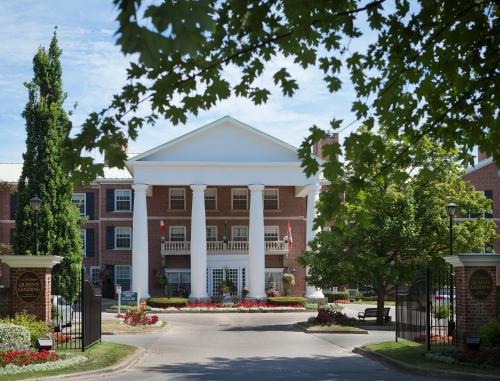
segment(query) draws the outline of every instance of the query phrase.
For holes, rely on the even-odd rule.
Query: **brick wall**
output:
[[[500,182],[499,169],[492,163],[463,176],[463,179],[471,183],[477,191],[491,190],[493,195],[493,218],[497,225],[497,233],[500,234]],[[500,239],[497,238],[494,243],[494,250],[496,253],[500,253]]]

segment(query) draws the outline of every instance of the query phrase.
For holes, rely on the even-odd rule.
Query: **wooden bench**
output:
[[[365,318],[376,318],[377,316],[377,308],[366,308],[364,312],[362,311],[358,313],[358,319],[363,320],[364,322]],[[384,318],[385,322],[389,322],[391,319],[390,315],[389,317],[390,307],[386,307],[388,308],[384,308]]]

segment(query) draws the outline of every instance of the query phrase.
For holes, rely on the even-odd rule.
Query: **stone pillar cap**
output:
[[[51,268],[60,263],[64,259],[60,256],[50,255],[44,256],[14,255],[0,255],[0,261],[6,264],[12,268]]]
[[[455,267],[482,267],[495,266],[500,265],[500,254],[473,253],[465,253],[452,256],[448,256],[444,257],[445,261]]]

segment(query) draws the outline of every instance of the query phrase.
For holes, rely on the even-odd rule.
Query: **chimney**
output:
[[[112,147],[116,147],[120,149],[121,151],[125,153],[126,157],[128,153],[128,143],[125,139],[125,143],[121,144],[119,143],[115,143],[111,144]],[[106,151],[104,154],[104,165],[108,167],[109,163],[107,156],[106,158]]]
[[[488,158],[488,155],[478,149],[478,162],[482,162],[480,161],[484,160]]]
[[[322,150],[325,145],[333,144],[334,143],[339,142],[339,134],[337,133],[329,133],[325,138],[314,144],[313,149],[313,154],[324,160],[328,161],[330,157],[324,156]]]

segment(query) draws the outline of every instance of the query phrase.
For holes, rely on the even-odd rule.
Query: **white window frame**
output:
[[[128,189],[115,189],[114,194],[114,211],[119,212],[130,212],[132,209],[132,190]],[[118,206],[118,193],[121,193],[128,193],[129,203],[129,208],[127,209],[119,209]]]
[[[115,232],[114,237],[114,246],[115,250],[128,250],[132,248],[132,228],[130,227],[126,227],[120,226],[122,227],[116,227],[114,228]],[[130,239],[130,246],[128,247],[118,247],[117,243],[118,237],[118,230],[120,229],[126,229],[129,231]]]
[[[169,209],[172,210],[186,210],[186,189],[184,188],[169,188]],[[172,209],[172,191],[182,191],[183,195],[183,208],[181,209]]]
[[[205,191],[205,205],[206,203],[207,192],[209,192],[207,191],[214,192],[215,200],[215,205],[214,209],[205,209],[208,210],[217,210],[218,203],[217,196],[217,188],[207,188]]]
[[[77,206],[73,201],[75,196],[76,197],[83,197],[83,214],[79,209],[79,205],[80,207],[81,203],[78,204],[78,206],[77,210],[79,211],[79,215],[83,216],[86,215],[86,194],[84,193],[73,193],[72,196],[72,203],[76,208]]]
[[[184,236],[184,240],[182,241],[175,241],[178,242],[186,242],[187,240],[186,230],[186,226],[180,225],[176,225],[178,226],[170,226],[169,229],[169,240],[172,241],[172,230],[176,228],[181,228],[183,231]]]
[[[248,189],[244,188],[231,188],[231,210],[248,210],[249,202]],[[244,191],[246,196],[246,205],[245,209],[239,209],[241,208],[235,209],[234,206],[234,197],[236,192],[240,192],[238,191]]]
[[[86,249],[87,245],[86,238],[86,229],[80,229],[80,237],[82,240],[82,242],[83,246],[82,245],[83,253],[83,257],[86,257]]]
[[[207,229],[207,233],[209,228],[214,229],[215,233],[215,239],[212,241],[217,241],[218,239],[218,231],[217,226],[213,225],[207,225],[206,227]],[[208,233],[207,236],[207,241],[209,241],[208,238]]]
[[[101,270],[100,266],[90,266],[90,278],[91,282],[95,287],[96,285],[96,283],[100,285],[100,278]],[[96,270],[98,271],[97,281],[98,282],[94,283],[94,279],[93,274],[95,269]]]
[[[280,206],[279,188],[265,188],[263,191],[263,202],[264,210],[278,211]],[[266,191],[269,192],[269,191],[276,192],[276,199],[277,205],[276,209],[271,209],[265,208],[266,195]]]
[[[129,272],[130,278],[129,276],[130,284],[131,289],[132,287],[132,272],[131,265],[115,265],[114,276],[114,283],[116,286],[117,282],[118,268],[129,268]],[[124,291],[129,291],[127,290],[121,290]],[[124,278],[119,278],[122,279],[126,279]]]
[[[276,241],[279,241],[280,239],[280,233],[279,226],[273,225],[265,225],[264,228],[264,239],[266,242],[266,229],[275,229],[277,233],[276,236],[277,237]]]
[[[236,228],[241,229],[241,228],[245,228],[247,233],[246,237],[246,241],[248,241],[249,235],[249,227],[244,225],[238,225],[236,226],[232,226],[231,229],[231,240],[236,241],[235,239],[235,235],[234,233]],[[245,240],[241,240],[239,241],[243,241]]]

